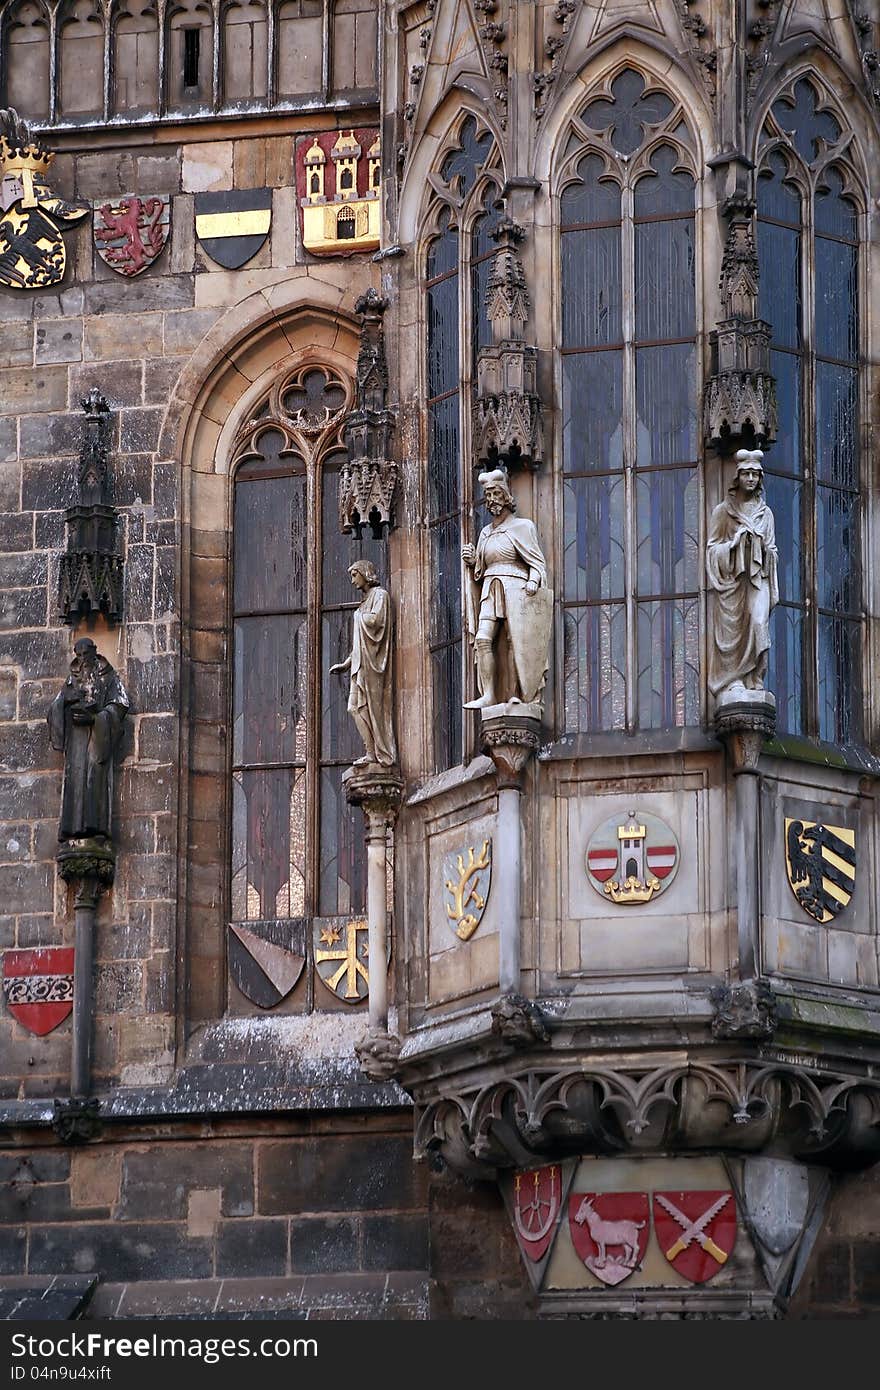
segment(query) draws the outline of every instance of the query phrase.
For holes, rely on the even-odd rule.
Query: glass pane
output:
[[[845,182],[838,170],[831,168],[823,172],[823,185],[816,189],[814,205],[815,225],[817,233],[841,237],[853,241],[857,241],[857,210],[855,205],[850,199],[840,196]]]
[[[805,598],[804,587],[802,513],[802,484],[793,480],[777,476],[768,472],[765,476],[765,497],[773,513],[778,554],[778,580],[781,600],[802,604]],[[772,461],[776,463],[775,446]]]
[[[382,586],[387,588],[388,568],[388,542],[374,539],[368,526],[364,527],[361,541],[344,534],[339,530],[338,507],[339,473],[325,463],[322,470],[322,607],[358,604],[363,596],[352,584],[348,571],[351,564],[360,559],[369,560],[373,563]]]
[[[323,915],[363,913],[366,903],[366,852],[363,830],[363,818],[360,810],[349,806],[342,787],[343,767],[323,767],[320,779],[320,849],[318,914]]]
[[[644,467],[696,461],[698,446],[698,418],[696,376],[696,350],[690,343],[660,347],[639,349],[636,354],[637,466]]]
[[[626,728],[626,613],[622,603],[567,610],[564,614],[564,689],[566,730],[586,732]]]
[[[776,378],[778,415],[778,430],[776,440],[764,459],[765,466],[784,472],[800,475],[803,470],[801,451],[800,373],[801,369],[800,357],[794,354],[775,351],[771,353],[771,371]]]
[[[430,641],[435,645],[451,640],[461,634],[462,626],[461,582],[461,535],[459,518],[455,516],[431,528],[431,596]]]
[[[306,624],[304,618],[297,616],[277,616],[268,618],[256,617],[236,620],[234,628],[234,680],[233,760],[236,765],[300,761],[305,758],[307,682]]]
[[[858,379],[856,370],[816,361],[817,470],[820,480],[855,489],[858,485],[859,467]]]
[[[566,479],[563,490],[564,555],[564,597],[568,600],[593,600],[624,597],[624,517],[625,495],[623,474],[616,476]]]
[[[428,341],[427,376],[428,396],[432,398],[458,387],[458,277],[453,275],[429,288],[426,294],[426,306]]]
[[[458,511],[460,504],[458,431],[459,427],[459,399],[456,393],[428,407],[428,461],[429,515],[434,518]]]
[[[817,489],[817,570],[819,607],[831,609],[836,614],[858,614],[861,608],[860,575],[860,512],[858,494],[820,486]]]
[[[253,612],[303,609],[306,602],[306,487],[304,475],[237,482],[235,488],[234,548],[234,603],[236,611]]]
[[[457,192],[460,197],[465,198],[475,184],[478,173],[488,157],[492,147],[492,138],[488,131],[478,132],[476,120],[469,115],[462,124],[459,149],[451,152],[445,158],[441,167],[441,177]]]
[[[819,354],[854,362],[858,355],[858,318],[857,247],[818,236],[815,241],[816,271],[816,347]]]
[[[458,262],[458,233],[455,227],[447,227],[440,236],[436,237],[430,244],[426,264],[426,276],[429,280],[441,275],[457,271]],[[445,216],[448,221],[448,212]]]
[[[438,771],[457,765],[461,761],[463,712],[462,673],[462,644],[461,639],[431,653],[433,694],[435,764]]]
[[[810,164],[820,153],[820,140],[832,146],[841,135],[841,127],[831,112],[818,110],[819,98],[812,84],[803,77],[796,83],[791,97],[781,98],[773,104],[772,113],[782,130],[791,136],[796,149],[806,163]]]
[[[804,685],[803,646],[803,613],[801,609],[779,603],[771,615],[771,644],[766,685],[775,695],[777,706],[777,727],[779,734],[803,734],[803,704],[802,697]]]
[[[237,921],[302,916],[305,910],[305,853],[306,821],[304,773],[298,769],[235,773],[233,780],[232,849],[232,919]]]
[[[774,152],[768,162],[768,169],[763,170],[757,179],[757,208],[759,217],[769,217],[799,227],[801,220],[801,198],[798,189],[791,183],[784,182],[789,167],[782,153]]]
[[[694,183],[691,174],[684,168],[675,168],[681,161],[677,152],[672,146],[664,145],[656,150],[650,161],[653,173],[647,173],[639,178],[634,190],[634,216],[638,218],[666,213],[692,212],[694,204]]]
[[[618,470],[623,467],[623,425],[622,412],[623,390],[623,353],[615,352],[565,355],[562,360],[563,378],[563,455],[565,472]]]
[[[486,297],[496,244],[490,234],[500,221],[500,213],[492,208],[491,204],[498,199],[497,191],[493,188],[484,196],[484,204],[490,208],[487,214],[478,218],[473,227],[471,246],[472,263],[471,276],[472,316],[472,351],[475,366],[478,349],[492,343],[492,332],[487,310]]]
[[[607,227],[563,233],[561,243],[563,295],[563,345],[567,347],[591,347],[620,341],[622,337],[620,242],[620,227]]]
[[[353,620],[353,609],[343,609],[324,613],[321,626],[322,661],[321,758],[351,762],[365,752],[347,708],[350,682],[349,672],[330,674],[329,667],[346,659],[351,651]]]
[[[619,186],[611,179],[601,177],[606,173],[604,161],[595,155],[587,155],[577,165],[577,175],[580,182],[569,184],[561,193],[561,223],[563,227],[588,223],[621,220],[621,198]]]
[[[858,741],[861,736],[862,721],[861,716],[861,623],[820,615],[818,621],[819,667],[819,735],[821,739],[840,744]]]
[[[759,292],[759,317],[770,323],[773,343],[795,349],[800,347],[801,302],[800,297],[800,233],[759,220],[757,241],[760,271]]]
[[[689,218],[680,220],[642,223],[635,226],[635,278],[636,334],[638,340],[649,341],[693,336],[695,329],[695,269],[694,224]]]
[[[637,556],[637,593],[641,596],[657,596],[696,591],[699,582],[700,560],[699,517],[699,488],[695,469],[672,469],[636,475]]]
[[[640,728],[666,728],[699,723],[699,602],[695,599],[637,604],[638,723]]]
[[[633,153],[642,144],[646,126],[655,126],[671,114],[673,103],[664,92],[645,92],[645,81],[641,74],[631,69],[625,69],[611,84],[612,100],[599,98],[588,103],[580,115],[587,126],[598,131],[606,131],[611,127],[609,137],[616,151],[626,155]]]

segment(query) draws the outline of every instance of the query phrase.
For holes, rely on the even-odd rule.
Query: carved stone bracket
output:
[[[525,234],[523,228],[509,218],[504,218],[491,234],[497,245],[487,286],[486,303],[494,343],[480,349],[477,365],[477,389],[474,407],[474,445],[477,461],[491,468],[524,464],[535,469],[543,460],[543,431],[541,403],[537,391],[537,350],[524,341],[530,303],[524,272],[517,249]]]
[[[707,383],[704,404],[704,427],[707,441],[717,447],[732,450],[742,445],[769,444],[777,436],[777,408],[775,379],[770,371],[770,325],[757,317],[758,287],[758,261],[753,228],[754,202],[740,191],[723,205],[728,224],[720,281],[720,289],[723,315],[710,339],[713,357],[713,371]]]
[[[480,740],[482,749],[492,760],[495,765],[499,788],[512,788],[519,789],[523,770],[529,760],[538,749],[540,741],[540,718],[535,714],[533,706],[519,706],[523,713],[517,713],[515,705],[488,707],[483,712]]]
[[[86,1142],[100,1136],[102,1127],[100,1117],[100,1101],[94,1097],[74,1097],[62,1100],[55,1099],[52,1123],[52,1129],[61,1142],[68,1143]]]
[[[815,1070],[807,1066],[749,1058],[716,1063],[688,1061],[639,1070],[587,1064],[554,1071],[532,1067],[482,1085],[423,1102],[415,1092],[419,1113],[415,1141],[417,1156],[439,1155],[447,1164],[471,1177],[495,1178],[501,1170],[555,1161],[567,1154],[639,1154],[707,1151],[758,1153],[772,1143],[776,1154],[848,1168],[874,1163],[880,1154],[880,1080]]]
[[[492,1033],[514,1047],[530,1046],[536,1042],[544,1043],[549,1041],[550,1034],[540,1007],[522,995],[503,995],[492,1007]]]
[[[734,775],[740,772],[755,773],[764,743],[774,736],[776,728],[776,711],[775,700],[771,692],[762,690],[748,692],[749,697],[718,703],[715,716],[715,730],[717,735],[725,744],[733,767]]]
[[[112,846],[109,842],[97,839],[68,840],[58,851],[57,858],[59,876],[67,882],[79,884],[77,905],[87,905],[85,901],[80,904],[79,899],[84,893],[88,896],[93,893],[95,902],[102,891],[113,883],[115,872],[115,854]]]
[[[339,492],[339,515],[341,532],[360,537],[363,527],[368,524],[374,537],[379,540],[393,525],[393,506],[398,464],[391,456],[391,443],[395,422],[394,413],[387,407],[388,373],[382,318],[389,303],[371,288],[356,301],[355,307],[362,320],[359,352],[356,371],[356,404],[344,421],[344,435],[348,458],[340,473]]]
[[[778,1021],[774,995],[768,982],[760,979],[753,979],[742,983],[718,986],[711,991],[710,998],[715,1010],[712,1022],[712,1035],[718,1039],[731,1039],[750,1038],[769,1039],[773,1035]]]
[[[403,779],[398,769],[375,764],[353,765],[343,775],[343,783],[349,804],[362,807],[367,818],[380,818],[387,827],[394,825],[402,799],[404,784]]]
[[[397,1071],[401,1042],[397,1036],[382,1029],[370,1029],[355,1046],[354,1050],[362,1069],[371,1080],[382,1082],[393,1079]]]
[[[108,499],[109,405],[99,391],[95,387],[81,403],[86,416],[77,475],[77,503],[66,510],[67,550],[60,558],[58,612],[64,622],[73,625],[85,616],[102,612],[110,622],[121,622],[123,597],[123,561],[116,551],[117,512]]]

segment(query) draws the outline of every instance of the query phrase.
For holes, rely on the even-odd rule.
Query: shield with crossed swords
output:
[[[653,1192],[653,1213],[656,1236],[665,1257],[677,1272],[693,1283],[707,1282],[723,1267],[734,1247],[737,1227],[736,1206],[733,1191],[722,1191]]]

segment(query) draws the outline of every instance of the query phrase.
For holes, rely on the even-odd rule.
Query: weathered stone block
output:
[[[118,1218],[126,1221],[158,1219],[172,1220],[185,1219],[190,1191],[218,1187],[222,1190],[221,1211],[225,1217],[253,1216],[253,1150],[249,1143],[219,1141],[209,1144],[158,1143],[148,1150],[129,1150],[124,1157],[122,1190]]]
[[[114,361],[112,365],[87,363],[70,367],[70,409],[76,410],[80,402],[94,387],[102,392],[113,409],[122,406],[139,404],[142,400],[144,364],[140,361]],[[128,352],[137,345],[133,342],[128,343]]]
[[[194,300],[193,275],[151,276],[133,281],[115,275],[112,280],[97,282],[85,287],[85,310],[88,315],[98,315],[118,313],[135,314],[143,310],[151,311],[192,307]]]
[[[222,311],[219,307],[195,309],[166,313],[164,321],[164,350],[167,355],[191,353],[202,340],[219,317]]]
[[[110,1013],[117,1015],[127,1012],[137,1012],[142,1008],[143,990],[143,967],[140,961],[116,961],[103,964],[98,968],[95,995],[96,1014]]]
[[[31,1231],[30,1272],[51,1274],[99,1271],[104,1280],[128,1280],[208,1277],[212,1272],[211,1246],[208,1241],[188,1238],[185,1227],[165,1222],[161,1224],[136,1224],[126,1227],[115,1221],[103,1223],[76,1222],[66,1226],[37,1227]]]
[[[16,589],[34,585],[45,585],[47,578],[47,557],[43,554],[36,553],[29,555],[18,555],[12,556],[0,554],[0,589]]]
[[[9,589],[0,591],[0,628],[15,629],[45,626],[47,619],[47,592],[45,586],[25,589]]]
[[[16,865],[0,865],[0,899],[7,912],[31,912],[43,905],[51,905],[54,891],[54,873],[51,866],[44,864],[20,864]]]
[[[30,463],[24,471],[22,486],[22,508],[28,510],[58,510],[70,504],[74,499],[75,482],[72,461],[59,461],[42,459]]]
[[[63,511],[50,511],[48,512],[37,512],[34,519],[34,545],[37,550],[50,550],[59,551],[66,548],[67,528]],[[54,611],[54,595],[52,607]]]
[[[62,944],[59,931],[56,927],[54,916],[51,912],[22,914],[18,918],[16,943],[18,947],[23,948]],[[57,848],[57,825],[56,827],[56,850]]]
[[[0,1183],[26,1182],[51,1183],[63,1183],[67,1181],[71,1170],[70,1154],[61,1150],[49,1149],[45,1150],[32,1150],[0,1154]]]
[[[19,515],[7,513],[0,518],[0,544],[4,551],[13,551],[18,552],[30,550],[33,546],[34,532],[33,514],[23,513]]]
[[[76,1209],[102,1207],[112,1209],[119,1197],[123,1153],[103,1144],[100,1149],[77,1149],[70,1154],[70,1206]]]
[[[70,413],[58,414],[26,415],[20,420],[20,453],[23,458],[47,458],[53,460],[59,454],[77,456],[81,447],[82,431],[81,419]],[[73,502],[75,491],[75,464],[73,459],[67,469],[70,481],[68,502]]]
[[[67,405],[68,383],[68,371],[66,366],[56,366],[24,367],[0,369],[0,401],[14,402],[17,410],[23,413],[58,410],[63,409]]]
[[[33,327],[30,321],[0,324],[0,367],[5,368],[30,365],[33,361]]]
[[[5,463],[17,458],[17,440],[16,417],[8,415],[0,415],[0,463]]]
[[[9,632],[0,634],[0,666],[19,666],[32,680],[50,676],[60,678],[66,671],[69,660],[68,653],[68,635],[65,630],[51,630],[22,633]]]
[[[188,359],[184,357],[169,357],[166,342],[166,358],[149,358],[144,364],[144,403],[149,404],[156,403],[166,405],[173,395],[174,389],[181,372]]]
[[[0,720],[13,720],[16,716],[18,677],[14,671],[0,670]]]
[[[35,325],[35,360],[37,364],[52,363],[78,362],[82,360],[83,350],[83,323],[81,319],[70,318],[57,320],[49,319],[37,321]]]
[[[306,1274],[329,1273],[360,1268],[359,1253],[359,1217],[300,1217],[292,1220],[290,1233],[291,1267],[292,1272]]]
[[[136,313],[132,311],[124,314],[103,313],[86,319],[84,357],[86,361],[124,359],[128,357],[133,343],[144,356],[162,355],[162,315],[157,312]]]
[[[220,1225],[216,1240],[216,1271],[218,1275],[234,1275],[238,1278],[284,1274],[287,1267],[287,1221],[270,1219],[225,1221]]]
[[[155,451],[158,441],[163,412],[157,408],[142,408],[140,409],[126,409],[121,412],[120,425],[120,450],[126,453],[145,453]]]
[[[1,1226],[0,1231],[0,1275],[22,1275],[25,1271],[25,1263],[27,1248],[27,1229],[23,1227]]]
[[[332,1140],[308,1139],[280,1144],[270,1143],[261,1147],[259,1154],[259,1211],[266,1214],[295,1213],[315,1211],[364,1211],[416,1206],[417,1202],[411,1139],[408,1135],[384,1136],[358,1134],[347,1139],[341,1136]]]

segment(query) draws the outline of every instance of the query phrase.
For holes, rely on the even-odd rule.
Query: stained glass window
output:
[[[342,787],[342,770],[363,752],[347,710],[348,678],[330,673],[330,667],[349,656],[352,634],[352,613],[360,597],[349,581],[348,568],[355,558],[371,558],[383,583],[387,583],[386,546],[367,537],[359,541],[340,534],[337,511],[338,471],[344,456],[333,445],[346,398],[345,387],[319,367],[305,370],[266,407],[254,411],[261,425],[239,451],[234,483],[233,553],[232,918],[238,921],[358,914],[365,909],[365,859],[360,818],[347,804]]]
[[[772,368],[777,378],[779,437],[764,459],[767,496],[775,515],[779,553],[780,602],[774,614],[768,685],[776,694],[779,732],[812,735],[834,743],[858,741],[861,736],[861,595],[859,465],[859,357],[858,210],[847,168],[827,157],[843,131],[835,115],[823,108],[813,84],[801,78],[789,94],[774,103],[768,133],[771,137],[758,177],[758,244],[760,271],[760,314],[772,327]]]
[[[485,301],[494,245],[490,235],[499,218],[497,183],[482,176],[492,150],[492,139],[469,114],[462,123],[455,149],[443,156],[439,173],[452,201],[438,213],[437,231],[428,244],[425,267],[427,454],[428,509],[431,555],[429,639],[435,768],[440,771],[460,763],[464,754],[464,656],[462,640],[462,565],[463,521],[469,509],[470,487],[461,462],[469,439],[469,411],[477,352],[492,339]],[[462,327],[470,350],[461,361]]]
[[[699,583],[698,384],[695,341],[694,179],[678,148],[662,143],[631,163],[610,159],[607,146],[583,153],[561,193],[563,492],[564,697],[566,729],[587,731],[670,727],[699,722]],[[581,118],[586,128],[605,131],[613,152],[633,155],[674,109],[666,94],[646,91],[642,75],[628,69],[612,83],[612,98],[589,102]]]

